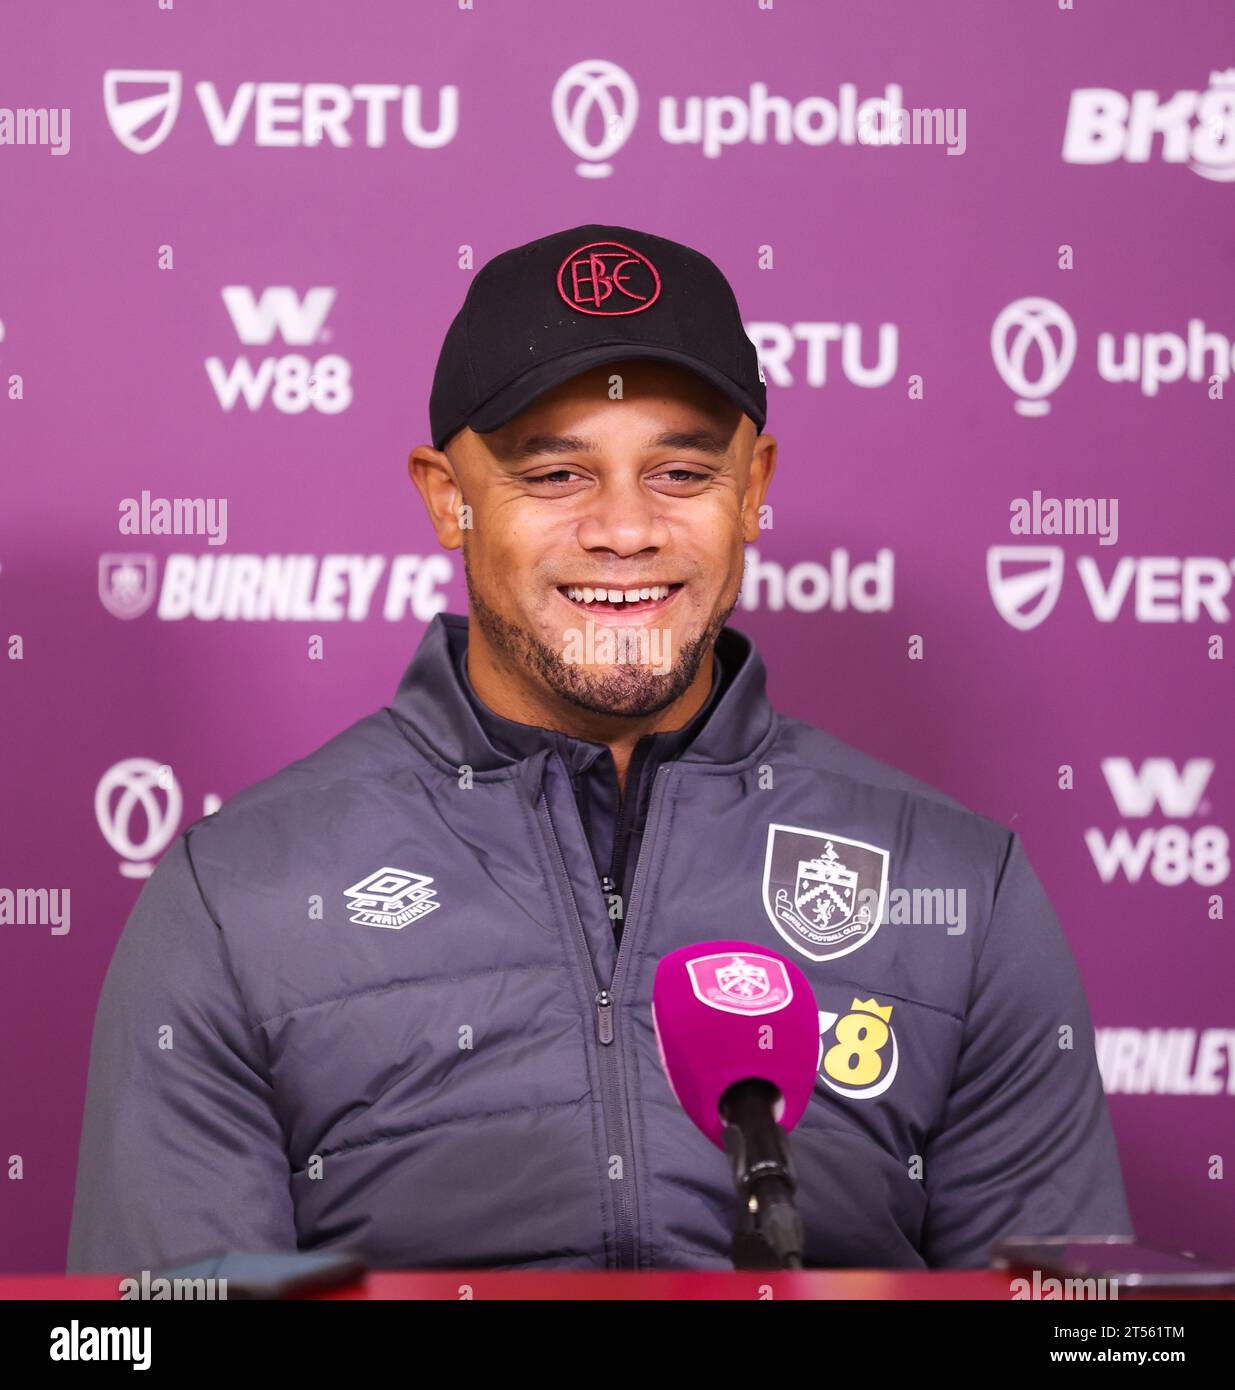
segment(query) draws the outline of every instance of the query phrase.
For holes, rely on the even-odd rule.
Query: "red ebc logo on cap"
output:
[[[606,316],[636,313],[649,308],[659,296],[661,287],[659,274],[648,258],[631,248],[617,242],[605,241],[585,245],[570,253],[559,268],[557,286],[560,295],[571,308],[583,313]]]

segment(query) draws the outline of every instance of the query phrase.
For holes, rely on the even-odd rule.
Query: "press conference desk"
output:
[[[372,1271],[357,1284],[316,1296],[324,1300],[561,1300],[757,1300],[770,1297],[776,1300],[966,1300],[1010,1301],[1010,1274],[1000,1271],[955,1271],[909,1272],[862,1270],[749,1273],[674,1271],[631,1273],[552,1271],[495,1272],[479,1270],[444,1272]],[[117,1300],[120,1276],[75,1275],[0,1276],[0,1299]],[[1120,1289],[1121,1300],[1134,1296],[1131,1290]],[[1235,1292],[1203,1296],[1235,1298]]]

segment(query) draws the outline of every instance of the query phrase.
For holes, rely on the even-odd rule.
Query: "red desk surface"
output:
[[[668,1271],[633,1273],[556,1271],[476,1271],[373,1271],[357,1284],[317,1296],[324,1300],[462,1300],[469,1295],[476,1300],[755,1300],[768,1297],[792,1300],[1010,1300],[1010,1274],[1002,1271],[917,1271],[849,1270],[751,1273]],[[117,1300],[121,1275],[27,1276],[0,1276],[0,1299]],[[1200,1296],[1235,1298],[1235,1292]],[[1132,1291],[1120,1288],[1121,1299],[1132,1297]]]

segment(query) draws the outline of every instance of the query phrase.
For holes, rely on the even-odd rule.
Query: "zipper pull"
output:
[[[596,996],[598,1036],[600,1043],[607,1045],[614,1041],[613,1009],[613,997],[608,990],[601,990]]]

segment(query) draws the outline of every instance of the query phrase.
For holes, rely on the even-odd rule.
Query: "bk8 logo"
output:
[[[883,1005],[873,997],[863,1000],[854,996],[848,1012],[841,1014],[819,1010],[820,1044],[818,1064],[818,1080],[835,1093],[853,1099],[871,1099],[885,1092],[895,1079],[899,1064],[897,1039],[891,1023],[893,1005]]]

